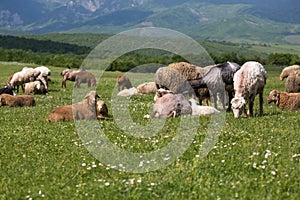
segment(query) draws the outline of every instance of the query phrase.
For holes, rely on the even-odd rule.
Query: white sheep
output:
[[[138,90],[134,87],[132,87],[128,89],[124,89],[119,92],[118,92],[117,96],[121,96],[125,97],[134,95],[138,94],[137,91]]]
[[[137,86],[137,93],[142,94],[155,94],[157,90],[155,82],[147,82],[143,83]]]
[[[192,111],[192,115],[202,116],[207,115],[218,114],[221,112],[215,108],[211,106],[204,106],[198,105],[195,99],[191,98],[190,100],[189,98],[190,105],[191,103]]]
[[[25,83],[25,89],[24,93],[28,95],[31,94],[47,94],[47,90],[44,84],[39,80],[36,81],[27,83]]]
[[[281,81],[282,80],[283,80],[288,77],[291,72],[300,70],[300,66],[298,65],[294,65],[286,67],[282,70],[282,71],[279,77]]]
[[[21,71],[14,73],[9,83],[9,84],[11,87],[20,86],[21,84],[22,88],[23,92],[24,92],[24,88],[23,84],[26,84],[24,83],[35,81],[38,76],[40,75],[40,71],[36,70],[32,68],[24,67]],[[18,88],[17,91],[18,93]]]
[[[234,80],[233,78],[234,84],[235,96],[231,101],[233,113],[235,118],[238,118],[244,110],[244,114],[253,117],[253,108],[255,96],[258,94],[259,96],[260,111],[259,112],[260,117],[263,113],[263,93],[264,87],[266,83],[266,75],[267,73],[264,68],[260,63],[253,61],[249,61],[244,64],[239,71],[234,74]],[[249,105],[248,108],[248,113],[246,113],[246,102],[247,100]]]
[[[51,70],[48,68],[44,66],[41,66],[37,67],[34,69],[40,71],[40,73],[38,77],[36,79],[41,81],[45,87],[45,88],[48,92],[48,79],[50,78],[48,78],[51,74]]]

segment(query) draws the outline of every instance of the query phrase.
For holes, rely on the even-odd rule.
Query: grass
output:
[[[300,158],[299,137],[299,111],[281,111],[273,105],[266,105],[267,94],[273,89],[284,90],[284,83],[278,79],[281,68],[267,66],[268,78],[264,96],[265,96],[264,117],[234,119],[232,113],[226,113],[226,122],[212,151],[204,158],[199,157],[202,142],[205,137],[207,125],[209,124],[209,117],[200,117],[198,130],[193,142],[182,156],[164,168],[146,173],[131,173],[118,171],[114,165],[106,165],[92,156],[87,149],[88,145],[83,143],[78,136],[74,122],[45,123],[45,119],[52,109],[60,105],[71,104],[73,91],[72,84],[67,82],[67,89],[60,89],[61,79],[59,73],[63,68],[49,67],[52,71],[49,95],[35,95],[37,106],[29,108],[18,108],[0,107],[0,142],[1,146],[0,157],[0,199],[172,199],[299,199],[300,177],[299,162]],[[180,119],[169,119],[159,133],[153,137],[137,138],[119,129],[114,120],[116,116],[111,115],[109,119],[99,123],[104,130],[107,137],[116,145],[123,149],[133,152],[150,152],[166,145],[175,135]],[[141,117],[152,107],[152,95],[136,96],[130,100],[130,115],[135,122],[144,125],[150,123]],[[115,78],[119,72],[106,72],[97,87],[97,91],[107,103],[111,112],[111,105],[110,98],[115,85]],[[10,74],[21,69],[22,65],[6,63],[0,63],[1,72],[0,83],[3,83]],[[255,106],[255,113],[259,112],[257,100]]]

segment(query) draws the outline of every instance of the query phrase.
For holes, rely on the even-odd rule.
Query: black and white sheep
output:
[[[234,86],[235,96],[231,101],[233,113],[235,118],[239,117],[243,111],[246,116],[248,115],[253,118],[253,109],[255,96],[258,94],[259,96],[259,116],[263,115],[263,93],[264,87],[266,83],[266,77],[267,73],[264,68],[260,63],[253,61],[249,61],[244,64],[239,71],[234,74]],[[246,113],[246,102],[248,102],[248,113]]]
[[[268,104],[272,103],[272,102],[276,103],[274,104],[281,109],[290,110],[296,110],[300,109],[300,93],[294,93],[282,92],[277,90],[273,90],[269,93],[268,100]]]
[[[8,86],[3,87],[5,88],[0,88],[0,95],[3,94],[9,94],[15,96],[16,95],[12,87]]]
[[[223,108],[223,110],[225,110],[226,100],[226,90],[229,98],[229,102],[230,102],[233,97],[233,77],[236,72],[240,69],[240,66],[236,63],[230,62],[226,62],[217,65],[213,67],[202,77],[201,78],[189,81],[192,87],[197,91],[197,89],[202,88],[208,88],[213,98],[215,108],[217,108],[217,101],[218,97],[220,98]],[[230,103],[228,106],[229,111],[231,107]]]

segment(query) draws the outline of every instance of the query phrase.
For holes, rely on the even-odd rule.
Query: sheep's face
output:
[[[244,110],[245,110],[245,107],[246,103],[244,98],[240,97],[241,98],[233,98],[231,102],[232,106],[232,108],[234,115],[235,118],[239,118]]]
[[[279,101],[279,92],[276,90],[272,90],[269,95],[268,98],[268,104],[270,104],[270,103]]]

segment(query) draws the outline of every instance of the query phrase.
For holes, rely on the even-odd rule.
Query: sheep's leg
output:
[[[231,110],[231,100],[232,100],[234,96],[232,91],[228,90],[228,105],[227,112],[230,112]]]
[[[66,88],[66,80],[63,80],[62,83],[62,88]]]
[[[259,116],[262,116],[263,114],[263,92],[261,92],[259,93],[259,97],[260,111]]]
[[[23,93],[25,92],[24,86],[25,85],[21,84],[21,88]]]

